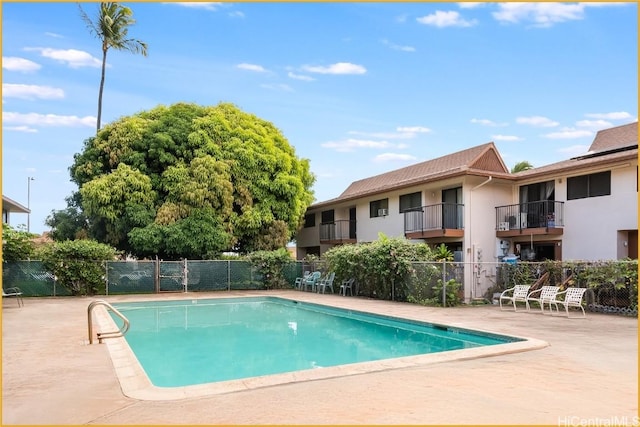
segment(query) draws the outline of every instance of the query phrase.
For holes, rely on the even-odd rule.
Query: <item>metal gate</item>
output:
[[[186,292],[187,274],[186,260],[182,261],[166,261],[158,260],[157,267],[158,271],[156,277],[159,279],[155,282],[157,287],[156,292]]]

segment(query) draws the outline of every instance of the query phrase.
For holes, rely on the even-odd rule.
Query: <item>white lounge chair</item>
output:
[[[517,310],[516,302],[521,302],[526,304],[530,289],[532,285],[517,285],[513,287],[505,290],[501,294],[499,298],[500,309],[504,311],[503,305],[503,301],[509,301],[509,304],[512,304],[514,311],[518,311]]]
[[[22,296],[23,294],[21,290],[17,287],[6,288],[6,292],[4,288],[3,287],[2,295],[3,299],[5,297],[16,297],[18,303],[18,307],[23,306],[24,304]]]
[[[316,290],[319,294],[321,289],[322,290],[323,295],[328,287],[332,291],[330,292],[334,294],[333,283],[335,276],[335,272],[330,272],[324,277],[319,280],[316,285]]]
[[[346,292],[348,289],[350,293],[353,297],[353,286],[355,281],[354,277],[349,279],[344,279],[340,287],[340,294],[344,296],[346,296]]]
[[[540,305],[541,313],[544,314],[544,307],[545,303],[549,304],[549,310],[552,311],[551,304],[556,304],[556,296],[558,293],[560,288],[557,286],[542,286],[542,287],[531,292],[529,294],[526,299],[527,310],[530,310],[530,302],[536,302]],[[557,304],[556,307],[557,310]]]
[[[559,314],[558,304],[564,306],[567,318],[573,318],[569,316],[569,308],[572,307],[580,308],[582,311],[582,318],[586,318],[586,314],[584,309],[582,305],[582,300],[585,293],[587,289],[583,288],[569,287],[565,291],[556,293],[556,299],[552,303],[556,306],[556,310]],[[564,299],[558,299],[559,295],[564,295]],[[579,318],[581,317],[572,317],[575,318]]]

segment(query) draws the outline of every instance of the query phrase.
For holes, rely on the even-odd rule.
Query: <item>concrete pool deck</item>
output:
[[[486,424],[605,425],[638,424],[638,323],[636,318],[588,313],[586,319],[574,319],[522,312],[501,312],[497,306],[473,306],[442,309],[407,304],[295,291],[246,291],[232,292],[120,296],[88,298],[26,298],[24,307],[18,308],[15,299],[3,299],[2,324],[2,424],[118,424]],[[390,362],[382,370],[354,372],[348,369],[329,378],[314,377],[316,370],[306,371],[311,377],[295,376],[294,382],[249,384],[237,389],[223,390],[213,395],[202,394],[186,395],[176,400],[146,400],[149,396],[130,397],[131,391],[122,379],[122,370],[107,343],[87,345],[87,307],[92,300],[103,299],[111,303],[126,301],[265,295],[281,297],[465,328],[484,330],[501,334],[533,338],[532,350],[465,359],[451,358],[400,364]]]

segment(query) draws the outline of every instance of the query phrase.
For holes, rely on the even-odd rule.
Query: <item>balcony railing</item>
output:
[[[356,220],[337,220],[332,222],[320,224],[320,241],[324,243],[333,243],[356,242]]]
[[[496,207],[496,230],[500,231],[519,230],[537,228],[559,228],[564,227],[564,202],[554,201],[537,201]]]
[[[462,230],[464,227],[464,218],[463,220],[464,204],[441,203],[408,210],[404,212],[404,228],[405,234],[423,233],[428,231],[439,230]]]

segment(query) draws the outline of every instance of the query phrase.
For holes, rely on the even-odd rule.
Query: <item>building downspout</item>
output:
[[[472,275],[470,294],[470,300],[473,300],[475,296],[475,292],[477,285],[477,279],[479,276],[481,266],[478,265],[477,267],[473,268],[471,273]],[[476,250],[477,250],[476,246],[472,238],[472,232],[473,228],[471,225],[469,228],[469,240],[471,247],[471,260],[474,266],[475,267],[477,258]],[[471,189],[471,193],[472,192],[481,187],[487,184],[492,181],[493,177],[490,175],[486,180],[477,185]],[[470,205],[472,200],[472,195],[470,192],[469,199]],[[472,206],[469,206],[469,212],[471,212]],[[469,217],[469,221],[471,221],[471,214]]]

